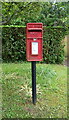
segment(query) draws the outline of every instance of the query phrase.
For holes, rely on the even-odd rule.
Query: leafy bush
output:
[[[44,31],[44,39],[43,37],[44,45],[43,46],[44,50],[44,54],[43,52],[44,56],[44,61],[46,61],[46,63],[62,63],[64,59],[64,46],[63,39],[65,35],[66,31],[65,33],[65,28],[60,28],[62,27],[58,28],[54,27],[55,28],[45,28]]]
[[[2,42],[3,40],[2,45],[3,45],[2,50],[2,57],[4,61],[10,61],[15,62],[13,61],[24,60],[22,61],[26,60],[26,52],[25,48],[26,50],[25,45],[26,47],[25,43],[26,45],[25,38],[25,28],[3,28],[3,30],[2,35],[3,33],[2,37],[3,35]]]
[[[3,49],[2,55],[3,61],[13,61],[11,62],[18,61],[26,61],[26,42],[25,38],[26,40],[25,35],[26,37],[25,33],[26,33],[25,27],[21,28],[23,27],[19,28],[17,27],[13,28],[15,27],[8,28],[4,27],[6,28],[3,28],[2,37],[3,35],[2,42],[3,40],[2,46],[3,44],[3,48],[2,51]],[[43,61],[47,63],[62,63],[62,62],[64,59],[64,45],[63,41],[62,41],[64,37],[66,32],[65,33],[65,28],[58,27],[60,28],[52,27],[44,27],[43,42],[43,56],[44,60]]]
[[[3,33],[3,52],[2,57],[4,61],[13,61],[11,62],[18,61],[22,61],[20,60],[26,61],[26,50],[25,33],[25,27],[14,27],[15,24],[16,25],[21,25],[25,26],[27,24],[25,23],[36,22],[42,22],[45,27],[44,26],[43,43],[43,58],[44,58],[43,62],[50,63],[62,63],[62,62],[64,59],[64,45],[63,41],[62,41],[66,33],[66,31],[65,27],[69,28],[67,27],[69,26],[68,22],[69,14],[68,7],[69,9],[69,2],[58,2],[58,3],[54,1],[55,2],[28,2],[20,3],[20,2],[16,4],[16,2],[8,3],[3,2],[2,5],[2,13],[4,17],[2,19],[2,25],[13,25],[13,27],[8,28],[4,27],[3,30],[2,35]],[[61,26],[63,27],[60,27]],[[67,31],[68,33],[68,30]]]

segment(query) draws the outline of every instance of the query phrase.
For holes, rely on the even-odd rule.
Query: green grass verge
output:
[[[2,79],[2,90],[3,108],[3,118],[66,118],[67,116],[67,67],[62,65],[58,65],[42,64],[37,64],[37,101],[36,105],[33,105],[32,102],[31,96],[32,92],[31,87],[31,63],[27,62],[29,63],[16,63],[18,64],[12,63],[3,63],[2,68],[3,72]]]

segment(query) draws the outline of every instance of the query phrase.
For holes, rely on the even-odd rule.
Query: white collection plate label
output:
[[[38,55],[38,42],[32,42],[32,54],[34,55]]]

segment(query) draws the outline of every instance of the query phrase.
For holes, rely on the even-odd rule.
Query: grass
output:
[[[27,62],[29,63],[16,63],[18,64],[12,63],[3,63],[2,68],[3,72],[2,79],[2,90],[3,108],[3,118],[67,118],[67,67],[62,65],[58,65],[42,64],[37,64],[37,102],[35,106],[34,104],[33,106],[31,97],[32,92],[31,87],[31,63]]]

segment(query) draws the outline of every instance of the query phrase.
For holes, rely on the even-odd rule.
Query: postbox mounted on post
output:
[[[43,24],[41,23],[27,23],[26,32],[26,55],[27,61],[42,61],[43,56],[42,55],[42,46],[43,32]]]
[[[26,32],[26,55],[27,61],[31,61],[32,75],[32,101],[34,105],[36,102],[36,61],[42,61],[43,55],[42,56],[43,51],[42,53],[42,48],[43,44],[42,46],[43,32],[43,24],[41,23],[27,23]]]

